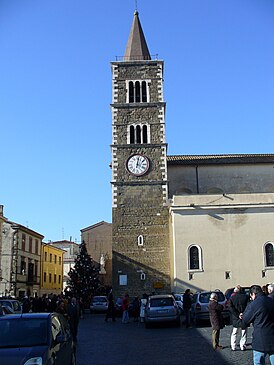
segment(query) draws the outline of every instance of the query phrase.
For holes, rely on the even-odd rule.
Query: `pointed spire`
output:
[[[146,41],[144,35],[139,18],[139,14],[137,10],[136,10],[134,14],[134,17],[131,29],[124,56],[124,61],[135,60],[150,60],[151,58]]]

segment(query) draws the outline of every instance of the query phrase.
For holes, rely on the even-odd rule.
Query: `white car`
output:
[[[177,303],[180,310],[180,314],[183,314],[184,309],[183,308],[183,294],[174,294],[174,296],[176,303]]]
[[[91,301],[90,309],[90,313],[97,312],[106,312],[108,307],[108,301],[106,296],[94,296]]]

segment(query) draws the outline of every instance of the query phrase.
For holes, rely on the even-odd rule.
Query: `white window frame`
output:
[[[198,272],[203,272],[203,264],[202,249],[199,245],[195,244],[191,244],[190,246],[189,244],[187,251],[188,267],[188,271],[189,273]],[[196,247],[198,248],[199,262],[199,268],[193,269],[190,268],[190,251],[192,247]]]

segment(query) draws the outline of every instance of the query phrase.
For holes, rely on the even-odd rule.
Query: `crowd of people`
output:
[[[237,333],[240,332],[240,339],[239,344],[242,351],[246,351],[247,332],[252,323],[253,329],[253,338],[252,342],[253,356],[253,361],[254,365],[263,365],[267,356],[269,356],[270,365],[274,365],[274,284],[269,284],[264,287],[257,285],[250,286],[250,299],[238,284],[235,288],[229,300],[229,307],[232,319],[232,331],[230,340],[231,344],[231,350],[235,352],[237,341]],[[212,345],[215,350],[220,350],[223,348],[219,343],[220,335],[220,331],[224,326],[224,322],[222,317],[223,305],[219,304],[217,294],[213,292],[210,297],[209,310],[212,329]]]
[[[41,296],[31,297],[25,296],[22,300],[22,313],[41,313],[46,312],[50,313],[54,312],[62,314],[69,323],[73,339],[76,343],[77,340],[78,328],[80,318],[83,318],[84,310],[83,302],[81,298],[77,299],[73,297],[66,296],[62,294],[57,295],[55,294],[45,294]]]

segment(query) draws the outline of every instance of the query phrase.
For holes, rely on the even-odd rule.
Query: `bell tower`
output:
[[[151,57],[140,22],[138,12],[135,11],[132,25],[124,56],[111,64],[112,70],[112,102],[111,106],[112,114],[112,196],[113,258],[113,289],[116,296],[120,296],[127,292],[130,296],[141,295],[146,292],[166,293],[171,291],[170,280],[170,253],[167,166],[166,160],[167,146],[165,136],[165,104],[163,94],[163,61],[158,60]]]

